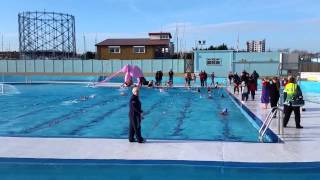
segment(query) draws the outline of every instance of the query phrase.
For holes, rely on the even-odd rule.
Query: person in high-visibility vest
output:
[[[296,84],[295,79],[295,78],[291,76],[287,79],[289,79],[288,84],[286,84],[286,85],[283,92],[284,92],[284,113],[283,126],[286,127],[289,121],[292,111],[294,111],[295,117],[296,128],[300,129],[303,128],[300,123],[300,117],[301,119],[300,110],[300,106],[296,105],[292,105],[293,98],[298,96],[302,96],[302,93],[300,88],[298,84]]]

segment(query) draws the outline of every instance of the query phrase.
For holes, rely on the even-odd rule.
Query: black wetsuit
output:
[[[138,142],[143,142],[143,139],[141,135],[141,113],[143,112],[141,108],[141,103],[138,96],[132,95],[130,100],[129,105],[130,109],[129,110],[129,141],[132,142],[134,141],[134,136],[135,134]]]

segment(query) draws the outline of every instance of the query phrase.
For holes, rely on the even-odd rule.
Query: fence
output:
[[[300,62],[300,68],[302,72],[320,72],[320,63],[314,62]]]
[[[149,59],[147,60],[0,60],[0,73],[28,73],[47,74],[51,73],[60,74],[65,74],[74,73],[79,74],[83,73],[88,74],[88,73],[97,74],[112,73],[117,71],[127,64],[135,65],[139,66],[144,73],[154,73],[157,71],[161,70],[165,73],[170,71],[170,69],[177,73],[184,73],[184,59]]]

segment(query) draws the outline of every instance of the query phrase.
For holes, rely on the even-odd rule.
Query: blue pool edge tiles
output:
[[[66,159],[44,158],[14,158],[0,157],[0,166],[6,164],[21,164],[26,165],[30,164],[41,165],[47,164],[45,165],[181,165],[217,167],[223,167],[230,168],[234,167],[245,168],[256,168],[293,169],[300,168],[298,169],[309,168],[320,168],[320,162],[315,161],[313,162],[244,162],[222,161],[204,161],[182,160],[142,160],[136,159],[138,160],[116,159]]]
[[[230,91],[225,88],[225,90],[232,99],[241,109],[245,111],[250,118],[254,121],[255,125],[259,128],[262,126],[263,122],[263,121],[252,112],[250,111],[248,107],[247,107],[242,103],[241,103],[239,99],[234,96]],[[273,132],[269,127],[266,132],[266,136],[268,136],[270,138],[271,142],[264,142],[267,143],[284,143],[278,135]]]

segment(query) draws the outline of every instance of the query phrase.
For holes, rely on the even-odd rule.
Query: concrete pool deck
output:
[[[255,162],[311,162],[320,161],[320,153],[317,151],[320,146],[320,104],[306,102],[306,111],[302,113],[301,123],[304,129],[295,129],[293,115],[288,125],[290,128],[284,128],[283,143],[258,143],[213,141],[150,140],[144,144],[130,143],[125,139],[66,138],[51,138],[7,137],[0,137],[0,142],[2,145],[0,149],[0,157],[11,158],[43,158],[66,159],[116,159],[139,160],[179,160],[202,161]],[[256,101],[250,101],[243,103],[257,116],[263,120],[270,109],[265,110],[260,107],[260,98],[259,91],[256,97]],[[276,133],[276,120],[271,125],[272,130]]]

